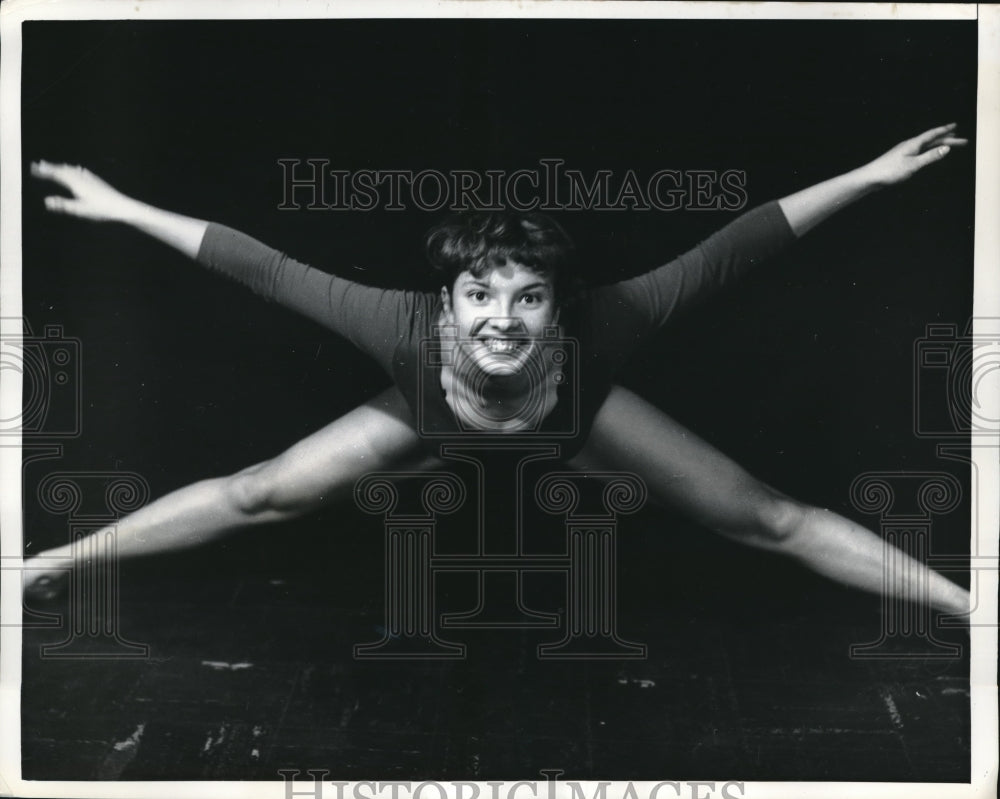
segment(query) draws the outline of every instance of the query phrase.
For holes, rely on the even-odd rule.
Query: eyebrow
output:
[[[477,278],[464,278],[460,285],[461,288],[478,287],[488,289],[492,288],[489,283]],[[541,289],[552,290],[551,284],[545,281],[537,281],[518,288],[519,291],[525,291]]]

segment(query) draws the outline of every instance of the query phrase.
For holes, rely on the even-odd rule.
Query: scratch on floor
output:
[[[843,735],[857,735],[863,732],[857,728],[819,727],[805,727],[785,728],[777,727],[768,730],[768,735],[828,735],[832,734]],[[876,734],[890,734],[888,731],[882,732],[876,730]]]
[[[880,688],[880,694],[887,709],[894,725],[898,729],[903,729],[903,723],[897,707],[888,689]]]
[[[656,685],[655,681],[651,679],[644,679],[623,677],[619,677],[617,681],[619,684],[626,685],[630,684],[637,685],[641,688],[648,688],[655,687]]]
[[[341,715],[340,722],[340,728],[346,728],[351,718],[360,706],[360,699],[357,699],[351,707],[345,707]]]
[[[203,748],[203,753],[206,753],[217,747],[223,743],[225,739],[227,730],[227,725],[224,723],[220,725],[217,738],[213,738],[212,734],[209,734]]]
[[[97,770],[96,778],[100,780],[113,780],[118,779],[124,770],[135,757],[139,749],[139,745],[146,726],[146,723],[140,723],[132,734],[127,739],[113,743],[113,750],[107,756]]]
[[[236,671],[251,668],[254,664],[247,662],[230,663],[221,661],[201,661],[201,665],[209,667],[216,670],[225,670]]]
[[[256,741],[264,732],[262,725],[254,725],[251,731],[252,738]],[[251,749],[250,754],[251,759],[258,761],[260,758],[260,749],[256,746]]]
[[[145,729],[145,723],[138,725],[136,729],[128,739],[114,744],[114,749],[117,751],[122,751],[137,746]]]

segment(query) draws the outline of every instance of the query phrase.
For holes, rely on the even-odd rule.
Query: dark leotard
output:
[[[569,458],[580,450],[618,370],[632,350],[681,309],[738,279],[745,271],[783,249],[795,237],[777,202],[772,202],[745,213],[693,249],[662,266],[637,277],[586,292],[563,325],[568,342],[550,349],[570,356],[564,366],[556,407],[532,433],[503,433],[504,440],[526,437],[560,443],[562,457]],[[440,294],[374,288],[343,279],[303,264],[235,230],[210,223],[197,256],[199,262],[242,283],[264,297],[291,308],[343,336],[374,358],[396,383],[417,419],[418,432],[435,453],[440,445],[454,439],[469,440],[443,397],[437,329],[442,308]],[[475,430],[472,437],[489,435]]]

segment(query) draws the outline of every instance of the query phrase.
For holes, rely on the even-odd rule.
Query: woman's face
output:
[[[547,328],[557,323],[558,313],[552,283],[548,278],[520,264],[508,261],[505,265],[494,268],[478,277],[467,271],[458,276],[450,293],[442,289],[446,324],[456,326],[463,353],[472,359],[475,365],[488,374],[496,376],[519,373],[536,348],[535,341],[543,337]]]

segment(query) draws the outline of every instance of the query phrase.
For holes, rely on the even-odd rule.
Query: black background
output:
[[[544,157],[559,157],[580,170],[744,169],[752,206],[856,167],[903,139],[952,120],[967,134],[975,129],[976,30],[973,22],[331,21],[229,22],[31,22],[23,26],[23,158],[82,163],[128,194],[164,208],[229,224],[321,268],[381,286],[431,287],[425,275],[419,236],[439,216],[422,212],[281,211],[281,158],[326,157],[343,169],[531,169]],[[895,189],[867,198],[812,233],[786,256],[666,329],[627,364],[621,380],[769,482],[793,496],[852,515],[847,488],[859,473],[879,469],[964,471],[935,458],[933,443],[913,435],[913,344],[931,321],[964,325],[971,314],[974,160],[969,148]],[[41,200],[50,189],[26,177],[24,200],[24,314],[36,332],[53,323],[82,342],[83,435],[66,443],[59,469],[132,470],[148,478],[154,495],[268,458],[361,402],[388,383],[376,367],[334,335],[211,274],[130,229],[49,216]],[[702,569],[669,547],[649,561],[642,554],[680,523],[668,514],[649,510],[624,548],[622,568],[656,588],[667,575],[673,591],[782,603],[803,590],[840,603],[848,596],[766,556],[684,535],[690,558],[713,557]],[[730,220],[731,212],[634,212],[558,214],[579,245],[590,277],[608,282],[666,261]],[[329,561],[354,556],[355,533],[372,532],[369,568],[377,595],[379,522],[342,507],[293,537],[255,533],[184,559],[184,568],[255,568],[320,548]],[[66,526],[30,501],[42,469],[28,471],[25,541],[33,552],[66,540]],[[968,513],[959,511],[934,529],[936,551],[961,551],[967,543]]]

